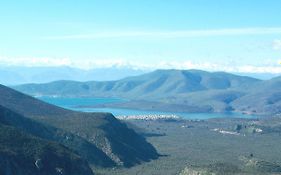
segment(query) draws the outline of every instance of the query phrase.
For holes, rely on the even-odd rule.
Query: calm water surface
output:
[[[239,118],[254,118],[255,116],[236,113],[223,113],[219,114],[215,113],[192,113],[170,112],[155,111],[137,110],[133,109],[113,108],[98,108],[76,107],[79,106],[89,106],[101,104],[115,103],[120,102],[126,101],[125,99],[111,98],[73,98],[53,97],[38,97],[39,99],[51,104],[53,104],[64,108],[73,110],[77,111],[90,112],[109,112],[116,116],[133,115],[150,115],[157,114],[172,115],[176,115],[183,118],[190,119],[199,119],[220,118],[226,117]]]

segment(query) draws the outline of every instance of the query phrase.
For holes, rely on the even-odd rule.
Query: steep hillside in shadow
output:
[[[74,135],[76,139],[73,143],[69,143],[74,147],[78,147],[81,153],[85,152],[86,153],[95,147],[104,154],[97,154],[97,155],[106,155],[108,159],[99,158],[108,162],[110,167],[111,162],[117,165],[130,166],[140,163],[143,161],[148,161],[152,159],[155,159],[159,156],[153,146],[146,141],[143,137],[139,135],[115,118],[112,114],[104,113],[81,113],[63,109],[43,102],[8,88],[4,86],[0,86],[0,105],[26,117],[31,118],[40,122],[65,131]],[[87,147],[87,143],[89,147],[88,150],[83,148]],[[98,153],[98,151],[94,152]]]
[[[69,132],[47,125],[22,116],[4,107],[0,106],[0,122],[3,124],[14,127],[32,135],[44,139],[60,143],[70,148],[79,154],[83,157],[92,165],[104,167],[111,167],[116,164],[104,153],[93,144],[82,138]]]
[[[26,133],[21,130],[11,126],[3,125],[1,121],[0,124],[0,174],[5,175],[17,174],[18,175],[81,175],[79,174],[91,175],[93,174],[87,162],[67,148],[59,144],[38,138]]]

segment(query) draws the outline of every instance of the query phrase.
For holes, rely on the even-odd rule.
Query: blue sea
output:
[[[200,119],[221,118],[225,118],[223,117],[232,118],[255,118],[255,116],[242,114],[238,113],[196,113],[174,112],[152,111],[150,111],[133,109],[115,108],[96,108],[82,107],[85,106],[91,106],[103,104],[122,102],[126,101],[128,101],[124,99],[112,98],[74,98],[54,97],[38,97],[38,99],[42,100],[48,103],[68,109],[77,111],[88,112],[107,112],[111,113],[116,116],[139,115],[152,115],[156,114],[171,115],[176,115],[185,119]]]

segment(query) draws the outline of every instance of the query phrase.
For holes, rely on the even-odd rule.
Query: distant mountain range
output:
[[[66,80],[87,81],[91,80],[102,81],[115,80],[123,78],[129,75],[140,75],[146,71],[141,70],[137,70],[130,68],[123,67],[121,68],[116,67],[102,68],[98,68],[87,70],[77,68],[60,66],[56,67],[30,67],[10,66],[6,67],[0,66],[0,84],[9,85],[15,85],[27,83],[45,83],[58,80]]]
[[[150,144],[141,136],[115,118],[112,114],[106,113],[81,113],[63,109],[43,102],[1,85],[0,87],[0,174],[27,174],[36,175],[47,174],[68,174],[72,175],[83,174],[88,175],[92,174],[90,167],[107,167],[122,166],[129,167],[142,162],[157,158],[158,154],[152,145]]]
[[[114,81],[105,81],[101,82],[95,81],[82,82],[70,81],[58,81],[45,84],[29,84],[12,87],[17,90],[35,96],[53,96],[76,97],[114,97],[127,98],[131,100],[130,102],[117,103],[104,106],[117,107],[135,108],[149,110],[159,110],[183,112],[217,112],[236,111],[248,113],[263,114],[276,114],[280,112],[281,88],[281,78],[277,77],[269,80],[261,80],[245,76],[240,76],[223,72],[209,72],[197,70],[156,70],[156,71],[137,76],[134,76]]]
[[[84,82],[85,81],[107,81],[118,80],[130,76],[135,76],[147,73],[152,69],[137,69],[129,67],[123,66],[125,67],[117,67],[97,68],[89,69],[89,70],[72,67],[63,66],[51,67],[37,67],[15,66],[0,66],[0,84],[7,85],[17,85],[31,83],[46,83],[54,81],[63,80],[80,81]],[[279,76],[278,74],[266,73],[233,73],[236,75],[248,76],[253,77],[260,79],[268,79]]]

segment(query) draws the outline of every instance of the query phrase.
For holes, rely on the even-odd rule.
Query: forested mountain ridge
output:
[[[112,104],[104,105],[110,107],[118,107],[133,108],[149,110],[158,110],[182,112],[223,112],[234,111],[259,114],[278,114],[280,111],[281,91],[280,87],[281,83],[280,76],[269,80],[260,80],[245,76],[240,76],[223,72],[209,72],[198,70],[173,70],[159,70],[141,75],[126,78],[116,81],[106,81],[102,82],[92,81],[86,82],[64,81],[58,81],[45,84],[29,84],[12,87],[22,92],[35,96],[51,96],[74,97],[111,97],[126,98],[130,100],[129,102],[116,103]]]

